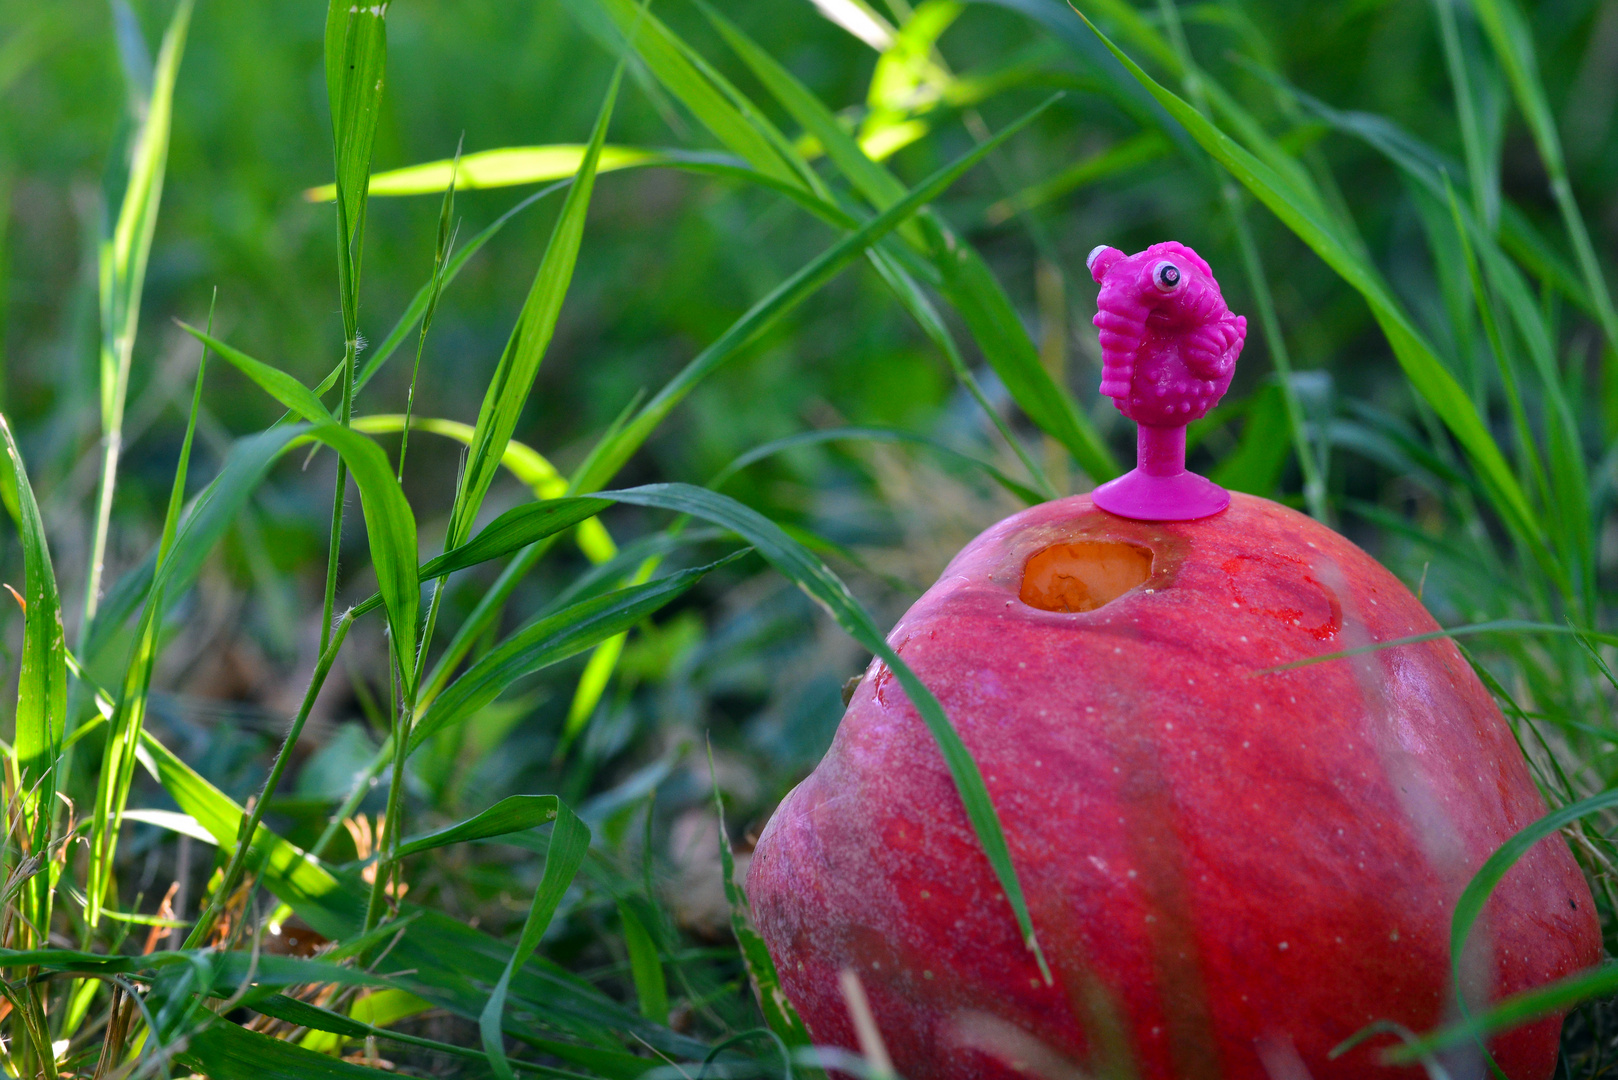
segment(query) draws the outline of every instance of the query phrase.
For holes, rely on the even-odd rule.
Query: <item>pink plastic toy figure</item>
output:
[[[1164,241],[1130,257],[1104,244],[1093,249],[1086,262],[1100,288],[1094,325],[1098,328],[1103,360],[1102,394],[1111,397],[1122,414],[1138,423],[1137,468],[1093,491],[1094,504],[1109,512],[1138,520],[1189,520],[1216,514],[1229,506],[1229,493],[1208,479],[1185,470],[1186,424],[1205,415],[1225,394],[1246,336],[1246,318],[1230,313],[1207,263],[1187,246]]]

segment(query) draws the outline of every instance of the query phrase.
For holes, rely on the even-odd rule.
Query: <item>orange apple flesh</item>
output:
[[[938,749],[888,669],[875,662],[860,683],[825,760],[783,802],[760,837],[746,883],[755,916],[790,996],[819,1042],[856,1047],[839,972],[857,971],[896,1069],[910,1080],[1089,1074],[1265,1080],[1302,1064],[1316,1080],[1420,1075],[1378,1064],[1386,1036],[1332,1061],[1331,1048],[1377,1019],[1425,1031],[1454,1016],[1447,934],[1456,898],[1485,857],[1546,809],[1501,713],[1451,641],[1438,639],[1275,672],[1297,661],[1439,628],[1395,576],[1337,533],[1276,503],[1236,494],[1228,511],[1202,521],[1144,524],[1103,513],[1084,495],[1034,507],[993,526],[961,552],[888,639],[938,697],[985,776],[1055,982],[1044,982],[971,828]],[[1601,949],[1591,893],[1564,843],[1555,837],[1536,846],[1496,888],[1467,955],[1469,1000],[1476,1006],[1594,965]],[[1511,1080],[1546,1080],[1553,1071],[1561,1019],[1553,1017],[1493,1038],[1490,1048]]]

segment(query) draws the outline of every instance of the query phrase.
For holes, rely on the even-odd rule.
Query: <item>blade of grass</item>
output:
[[[590,846],[590,830],[566,806],[557,802],[557,813],[540,883],[521,933],[518,944],[493,990],[479,1021],[480,1032],[490,1068],[503,1080],[515,1080],[505,1051],[502,1018],[513,975],[536,950],[563,896],[571,884]]]
[[[117,898],[109,896],[117,844],[134,774],[134,753],[143,724],[158,645],[157,633],[163,608],[163,569],[175,544],[206,372],[208,348],[205,343],[199,361],[191,407],[158,544],[152,590],[148,596],[129,660],[125,665],[122,690],[111,718],[98,777],[90,841],[90,858],[87,872],[85,917],[88,930],[97,928],[103,904]],[[213,303],[208,314],[212,327]]]
[[[110,514],[122,444],[122,425],[146,271],[164,184],[172,118],[173,91],[189,25],[193,0],[183,0],[174,11],[164,37],[144,113],[145,118],[135,138],[133,155],[119,213],[111,232],[99,245],[101,320],[100,377],[103,464],[92,536],[80,644],[99,603]]]
[[[416,354],[408,391],[398,461],[397,478],[402,482],[415,396],[421,360],[429,330],[442,290],[446,265],[454,246],[456,231],[453,222],[455,187],[453,176],[445,191],[441,207],[434,261],[427,304],[421,318]],[[461,149],[458,145],[454,165],[459,166]]]
[[[631,966],[631,974],[642,1015],[656,1023],[667,1024],[669,1019],[669,1005],[667,984],[657,944],[647,926],[647,922],[636,910],[636,904],[627,898],[620,898],[617,907],[623,929],[623,935]]]
[[[451,512],[446,548],[457,546],[470,534],[472,524],[504,453],[552,335],[576,263],[597,166],[622,76],[622,66],[615,72],[596,119],[589,147],[555,226],[515,328],[488,387],[479,414],[464,477]]]
[[[558,814],[567,810],[554,795],[513,795],[502,799],[493,806],[471,818],[450,827],[401,841],[395,856],[400,858],[452,844],[492,838],[533,829],[556,820]]]
[[[725,825],[723,799],[717,783],[710,745],[709,750],[709,769],[716,814],[718,818],[721,868],[733,934],[769,1028],[790,1048],[805,1048],[813,1046],[813,1039],[801,1017],[781,986],[778,973],[767,946],[752,921],[750,905],[745,892],[735,881],[735,866]],[[814,1067],[801,1067],[806,1080],[821,1080],[825,1074]]]
[[[726,83],[716,81],[716,73],[700,70],[676,35],[657,17],[643,10],[632,0],[567,0],[568,9],[587,27],[595,22],[587,7],[606,11],[622,36],[634,31],[633,52],[729,151],[744,159],[760,172],[791,186],[808,187],[802,168],[782,156],[786,141],[755,111],[742,112],[734,102],[741,97]]]
[[[487,1002],[483,987],[491,986],[508,966],[511,950],[492,938],[438,912],[406,905],[400,920],[376,932],[381,938],[400,936],[377,970],[394,973],[391,982],[461,1016],[476,1020]],[[625,1032],[632,1032],[668,1054],[700,1058],[704,1045],[648,1023],[561,968],[535,957],[518,970],[511,983],[511,1000],[532,1016],[542,1016],[560,1032],[604,1045],[615,1045]],[[253,833],[250,869],[320,935],[356,946],[371,939],[360,938],[366,906],[365,889],[357,878],[338,878],[321,864],[262,826]],[[143,737],[146,766],[183,811],[195,818],[220,844],[233,845],[242,828],[243,809],[195,772],[148,732]],[[547,1039],[547,1048],[567,1060],[575,1053],[585,1058],[592,1048]],[[512,1018],[508,1009],[507,1034],[530,1035],[530,1023]]]
[[[215,339],[211,335],[182,323],[181,327],[211,347],[287,406],[311,422],[306,435],[337,450],[359,489],[373,561],[388,613],[393,652],[408,687],[414,687],[416,660],[416,621],[419,604],[419,583],[416,572],[416,533],[414,516],[386,456],[374,441],[346,426],[340,426],[315,395],[294,378]],[[321,653],[325,653],[333,627],[324,628]]]
[[[30,854],[38,855],[49,850],[57,794],[66,780],[57,771],[67,712],[66,651],[59,592],[42,521],[29,478],[8,421],[0,414],[0,439],[4,440],[4,471],[0,481],[8,489],[7,508],[13,508],[24,559],[24,627],[12,754],[15,761],[23,828],[29,837]],[[34,874],[23,887],[20,909],[23,925],[21,940],[40,945],[45,943],[52,907],[51,873]]]
[[[1595,315],[1609,346],[1608,356],[1618,360],[1618,318],[1569,180],[1557,125],[1538,73],[1532,32],[1512,0],[1470,0],[1512,87],[1514,96],[1533,137],[1587,289],[1593,304]],[[1603,403],[1609,419],[1618,418],[1618,401]],[[1618,381],[1609,379],[1609,385],[1618,388]]]
[[[332,122],[338,242],[339,291],[344,333],[341,394],[336,423],[346,427],[351,416],[359,338],[358,321],[359,279],[371,160],[385,80],[387,0],[373,5],[353,4],[343,0],[329,0],[325,33],[325,75]],[[347,463],[339,458],[336,469],[321,627],[320,652],[326,651],[332,629],[346,491]]]
[[[631,586],[572,604],[554,613],[542,615],[513,633],[445,688],[424,710],[410,731],[408,751],[413,752],[421,743],[443,728],[460,722],[507,690],[517,679],[579,653],[631,627],[688,591],[703,577],[745,553],[740,552],[714,564],[669,575],[646,584]]]

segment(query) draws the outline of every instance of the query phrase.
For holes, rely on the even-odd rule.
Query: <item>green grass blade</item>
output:
[[[403,342],[409,333],[424,316],[435,293],[434,279],[429,279],[418,291],[386,337],[368,352],[366,362],[355,379],[355,394],[363,389]],[[521,200],[473,237],[451,257],[436,288],[440,291],[454,281],[464,265],[516,215],[549,195],[566,188],[570,181],[549,186]],[[345,366],[340,362],[316,388],[316,394],[325,395],[337,382]]]
[[[1452,917],[1450,938],[1451,960],[1457,985],[1460,979],[1460,965],[1470,934],[1494,889],[1509,870],[1534,846],[1566,826],[1598,812],[1618,806],[1618,790],[1609,790],[1551,812],[1517,833],[1498,848],[1475,873],[1457,901]]]
[[[630,47],[656,78],[728,149],[761,173],[785,184],[809,188],[808,168],[792,152],[788,143],[756,109],[740,109],[737,103],[746,100],[706,65],[699,69],[686,45],[660,20],[631,0],[567,0],[567,6],[587,27],[594,20],[589,8],[605,11],[623,36],[634,35]]]
[[[304,1048],[294,1043],[261,1034],[216,1017],[200,1029],[186,1034],[184,1047],[177,1055],[180,1062],[213,1080],[378,1080],[396,1075],[392,1072],[367,1067]]]
[[[502,694],[517,678],[575,655],[627,629],[685,593],[710,572],[739,555],[708,566],[680,572],[643,585],[632,586],[572,604],[552,614],[542,616],[510,635],[434,698],[412,727],[410,747],[412,751],[435,732],[461,721]]]
[[[491,1068],[503,1080],[515,1080],[505,1052],[502,1019],[513,973],[534,953],[561,900],[577,873],[590,846],[590,831],[567,806],[557,803],[557,814],[541,880],[515,950],[491,994],[479,1022],[483,1045]]]
[[[67,778],[58,775],[57,766],[65,733],[67,672],[60,598],[40,512],[9,422],[0,414],[0,439],[4,439],[3,482],[9,497],[5,501],[14,511],[24,559],[24,629],[12,752],[16,764],[22,820],[33,853],[44,852],[50,843],[57,795]],[[36,873],[24,887],[21,911],[27,928],[23,930],[23,940],[35,939],[40,945],[49,926],[52,900],[51,873]]]
[[[402,482],[415,399],[421,363],[427,338],[445,282],[445,270],[454,246],[458,228],[454,218],[454,208],[456,188],[452,178],[443,195],[427,302],[421,318],[416,353],[408,390],[398,462],[397,475]],[[458,145],[455,163],[459,163],[460,149]]]
[[[204,344],[218,352],[222,357],[251,379],[280,403],[311,423],[334,423],[335,419],[316,394],[288,373],[256,359],[235,348],[188,324],[180,322],[180,327]]]
[[[705,486],[718,491],[740,471],[761,460],[796,447],[841,441],[863,441],[910,445],[927,449],[945,461],[966,466],[982,473],[1015,497],[1030,505],[1045,501],[1046,496],[1011,479],[991,464],[959,451],[928,437],[894,428],[862,426],[822,429],[799,433],[759,445],[739,456],[714,475]]]
[[[1235,450],[1224,457],[1209,475],[1214,482],[1234,490],[1270,497],[1279,484],[1289,448],[1289,420],[1286,400],[1280,385],[1270,381],[1259,389],[1245,409],[1244,428]]]
[[[387,613],[390,644],[406,688],[415,686],[417,625],[420,597],[416,524],[412,510],[385,454],[374,441],[348,428],[327,423],[311,426],[309,434],[337,450],[347,465],[360,494],[373,567]]]
[[[1384,1052],[1384,1060],[1391,1064],[1408,1064],[1429,1055],[1503,1031],[1511,1030],[1551,1015],[1561,1016],[1577,1005],[1594,999],[1609,997],[1618,990],[1618,963],[1609,962],[1549,984],[1516,994],[1498,1003],[1486,1012],[1452,1024],[1428,1036],[1391,1048]]]
[[[658,392],[616,436],[599,444],[578,471],[573,489],[586,492],[605,485],[697,383],[747,345],[863,253],[949,187],[970,168],[1029,123],[1056,99],[1052,98],[1020,118],[995,136],[930,176],[904,198],[816,258],[758,302]]]
[[[510,554],[530,544],[568,529],[609,507],[612,503],[608,499],[572,497],[522,504],[502,514],[477,534],[472,540],[433,559],[421,567],[422,576],[428,580]]]
[[[1312,206],[1315,201],[1300,195],[1294,185],[1236,143],[1175,94],[1155,82],[1098,30],[1094,31],[1128,69],[1222,166],[1244,185],[1366,300],[1412,386],[1421,394],[1471,458],[1502,519],[1516,533],[1534,543],[1544,542],[1542,527],[1495,440],[1462,387],[1446,369],[1373,268],[1357,251],[1355,243],[1333,222],[1320,216]]]
[[[111,235],[103,238],[100,248],[100,299],[101,313],[100,392],[102,432],[105,442],[81,631],[89,626],[99,603],[108,529],[122,443],[122,426],[147,266],[163,190],[172,121],[173,94],[194,0],[182,0],[171,17],[154,70],[150,94],[145,103],[145,118],[137,134],[122,201]]]
[[[325,75],[333,129],[335,184],[340,224],[340,248],[350,254],[362,234],[370,168],[385,79],[386,57],[386,15],[389,2],[366,5],[330,0],[325,31]],[[353,291],[357,288],[357,267],[345,268],[345,303],[351,303]]]
[[[709,761],[715,807],[719,823],[720,861],[731,926],[741,955],[758,997],[761,1010],[770,1029],[790,1048],[805,1048],[813,1045],[813,1039],[801,1017],[781,986],[778,972],[766,944],[753,923],[750,906],[746,893],[735,881],[735,867],[725,823],[723,801],[714,772],[710,746]],[[806,1080],[823,1080],[825,1074],[818,1069],[801,1067]]]
[[[1513,0],[1470,0],[1506,74],[1550,180],[1551,191],[1560,212],[1604,336],[1612,350],[1618,350],[1618,316],[1569,181],[1558,128],[1539,75],[1531,31]],[[1609,413],[1617,406],[1607,402]]]
[[[1062,444],[1086,473],[1096,482],[1112,479],[1122,471],[1114,455],[1063,387],[1058,386],[1040,361],[1039,353],[1008,297],[976,251],[965,244],[941,241],[935,249],[943,280],[942,289],[965,322],[1003,384],[1031,421]]]
[[[631,967],[631,974],[642,1014],[655,1023],[668,1024],[670,1011],[666,978],[657,944],[647,927],[647,920],[636,912],[636,904],[628,899],[620,899],[617,905]]]
[[[312,422],[307,434],[337,450],[360,491],[374,567],[388,612],[393,648],[408,686],[414,686],[416,623],[419,601],[415,520],[398,480],[379,445],[349,428],[339,425],[314,393],[287,373],[267,365],[183,322],[180,326],[212,348],[284,404]]]
[[[555,226],[518,321],[485,394],[463,478],[451,514],[446,547],[454,547],[465,540],[498,468],[551,338],[576,264],[597,166],[622,77],[621,65],[615,72],[599,111],[588,149]]]
[[[402,840],[394,857],[400,858],[452,844],[496,837],[536,828],[556,820],[561,804],[555,795],[514,795],[502,799],[490,808],[463,822],[431,833]]]
[[[1046,475],[991,402],[963,358],[950,330],[918,283],[889,252],[872,248],[868,253],[872,265],[887,284],[900,303],[944,355],[958,381],[974,400],[1007,445],[1016,455],[1045,498],[1055,498],[1056,494]]]
[[[656,484],[610,494],[617,501],[687,513],[737,532],[774,567],[823,607],[860,646],[874,653],[892,671],[940,748],[969,820],[1005,894],[1025,941],[1048,981],[1051,977],[1038,943],[1005,837],[979,769],[935,697],[883,638],[871,618],[836,575],[802,545],[788,536],[778,525],[736,501],[712,491],[680,484]]]

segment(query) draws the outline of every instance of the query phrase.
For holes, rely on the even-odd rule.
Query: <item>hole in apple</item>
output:
[[[1152,564],[1152,552],[1124,543],[1087,541],[1054,545],[1034,554],[1026,564],[1019,595],[1023,603],[1040,609],[1061,612],[1085,612],[1095,610],[1149,580]]]

